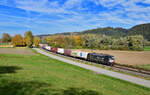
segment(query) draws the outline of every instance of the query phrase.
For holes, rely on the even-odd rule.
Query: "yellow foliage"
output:
[[[31,31],[27,31],[26,33],[25,31],[24,38],[25,42],[28,47],[30,47],[32,45],[33,41],[33,36]]]
[[[47,43],[50,44],[52,43],[52,41],[51,37],[47,37],[46,40]]]
[[[34,37],[34,43],[35,47],[39,47],[40,42],[40,38],[38,37]]]
[[[12,39],[12,42],[11,42],[13,46],[25,46],[25,42],[22,36],[18,34],[19,35],[15,35]]]
[[[83,45],[82,44],[82,40],[80,36],[74,36],[75,41],[76,45],[77,46]]]

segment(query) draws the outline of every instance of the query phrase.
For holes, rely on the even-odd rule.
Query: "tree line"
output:
[[[40,38],[38,37],[34,37],[31,31],[27,31],[27,33],[26,31],[23,38],[20,34],[17,34],[12,37],[7,33],[3,33],[1,41],[1,43],[10,43],[15,47],[26,47],[24,46],[28,47],[32,47],[33,43],[36,47],[38,47],[40,42]]]
[[[102,35],[91,34],[73,35],[75,34],[67,35],[54,35],[42,37],[41,39],[38,37],[33,36],[32,32],[31,31],[26,31],[23,38],[20,34],[18,34],[12,37],[9,34],[5,33],[3,35],[1,41],[4,43],[10,43],[15,47],[32,47],[33,43],[37,48],[39,45],[39,43],[43,43],[47,44],[51,46],[62,48],[75,49],[93,49],[110,50],[131,50],[140,51],[144,50],[144,46],[150,46],[150,42],[144,39],[142,35],[127,36],[123,37],[118,37]]]
[[[140,51],[144,50],[144,46],[146,45],[150,45],[150,43],[146,40],[142,37],[144,36],[139,35],[131,36],[119,37],[115,37],[103,35],[89,34],[85,34],[81,35],[55,35],[46,37],[42,37],[41,42],[44,43],[49,44],[51,46],[63,48],[78,49],[95,49],[108,50],[112,49],[110,50],[131,50]]]

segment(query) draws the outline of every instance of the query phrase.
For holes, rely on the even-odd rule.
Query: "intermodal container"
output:
[[[58,48],[58,53],[63,54],[64,54],[64,49],[62,48]]]
[[[49,46],[47,46],[47,50],[49,50],[50,52],[51,48],[50,46]]]
[[[72,51],[68,49],[64,49],[64,55],[68,55],[71,56]]]
[[[71,56],[78,57],[77,54],[79,53],[76,51],[72,51]]]
[[[51,51],[57,53],[57,50],[59,50],[55,47],[51,47]]]

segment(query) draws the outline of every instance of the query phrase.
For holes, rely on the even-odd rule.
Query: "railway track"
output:
[[[108,69],[112,69],[112,70],[121,72],[129,74],[138,76],[150,79],[150,70],[145,70],[142,68],[135,67],[122,65],[120,64],[116,64],[116,63],[112,66],[102,65],[104,64],[98,64],[94,62],[87,61],[87,60],[75,57],[69,56],[64,55],[52,52],[48,51],[49,52],[55,55],[67,58],[67,59],[71,59],[75,61],[78,61],[83,63],[87,63],[99,66],[100,67],[102,67]],[[48,50],[42,49],[46,51]]]
[[[150,71],[149,70],[145,70],[142,68],[136,68],[128,66],[118,64],[114,64],[114,66],[113,67],[122,69],[131,71],[140,73],[150,75]]]

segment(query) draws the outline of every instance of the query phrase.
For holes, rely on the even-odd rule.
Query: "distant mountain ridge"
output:
[[[128,32],[128,30],[123,28],[114,28],[110,27],[106,27],[104,28],[100,28],[88,30],[82,32],[79,34],[99,34],[111,36],[126,36]]]
[[[137,34],[143,35],[144,38],[150,41],[150,23],[146,23],[148,24],[143,24],[137,25],[128,30],[128,34],[131,35],[139,35]]]
[[[129,29],[127,29],[119,27],[115,28],[111,27],[100,28],[87,30],[80,32],[72,32],[62,33],[52,34],[55,35],[61,35],[59,34],[64,35],[68,35],[72,34],[76,35],[87,34],[98,34],[112,36],[119,37],[123,37],[129,35],[143,35],[144,38],[150,41],[150,23],[145,23],[147,24],[140,24],[133,27]],[[42,37],[42,35],[39,35],[37,36]],[[43,35],[44,36],[51,36],[49,35]]]

